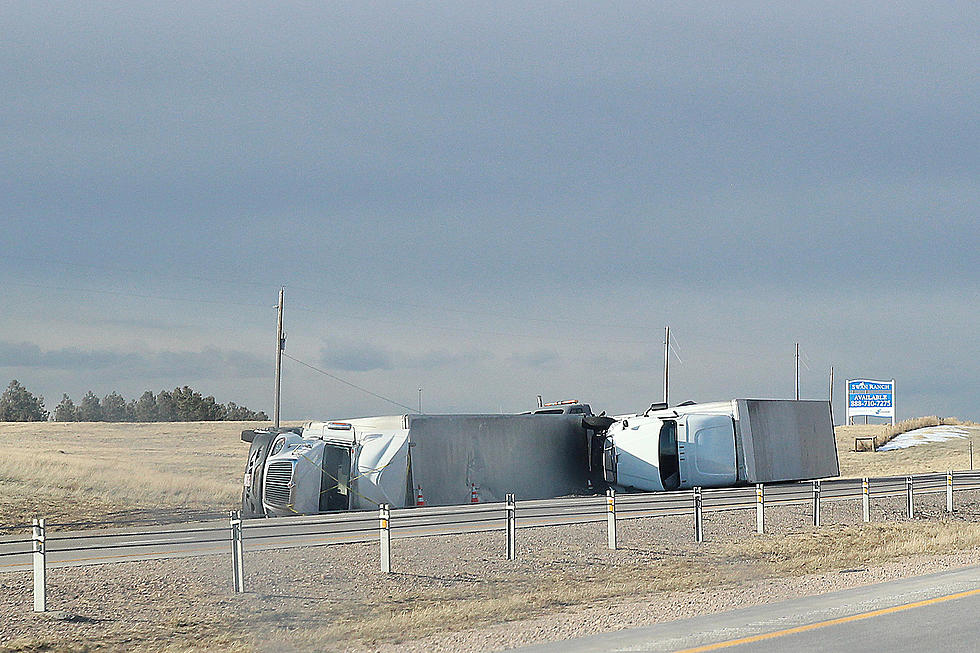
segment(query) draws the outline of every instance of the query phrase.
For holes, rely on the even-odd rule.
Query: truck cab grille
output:
[[[265,489],[264,493],[266,503],[277,506],[284,507],[289,506],[291,493],[290,484],[293,473],[293,463],[289,461],[277,461],[270,464],[265,474]]]

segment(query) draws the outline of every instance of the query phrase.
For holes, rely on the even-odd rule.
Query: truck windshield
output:
[[[326,445],[324,449],[319,502],[319,512],[349,509],[350,460],[352,451],[347,447],[331,445]]]
[[[659,438],[659,466],[661,481],[665,490],[673,490],[678,488],[680,484],[677,439],[677,425],[675,421],[665,421],[660,431]]]

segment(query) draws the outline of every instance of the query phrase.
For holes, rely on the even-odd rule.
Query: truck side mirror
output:
[[[582,419],[583,428],[599,433],[607,431],[610,426],[617,421],[613,418],[604,416],[587,415]]]
[[[608,438],[603,445],[603,475],[604,481],[610,484],[616,484],[617,480],[617,463],[615,446]]]

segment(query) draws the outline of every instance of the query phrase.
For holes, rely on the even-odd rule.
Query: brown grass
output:
[[[731,553],[750,560],[765,561],[777,575],[808,574],[847,567],[879,564],[884,560],[922,554],[943,554],[980,547],[980,523],[918,521],[920,522],[889,522],[841,527],[825,527],[813,532],[791,534],[773,538],[749,538],[736,543],[731,547]]]
[[[103,519],[152,518],[199,515],[234,508],[240,497],[241,475],[249,444],[240,441],[240,431],[256,424],[234,422],[152,423],[0,423],[0,526],[29,524],[31,516],[40,515],[61,523]]]
[[[570,537],[569,545],[556,550],[533,547],[519,563],[498,562],[477,574],[455,574],[452,560],[433,561],[436,576],[399,574],[384,578],[367,573],[354,588],[331,572],[319,571],[325,581],[317,592],[306,587],[290,597],[254,590],[233,600],[215,593],[210,581],[190,581],[174,596],[162,588],[167,578],[148,577],[141,586],[151,591],[135,597],[126,610],[147,611],[141,618],[107,619],[103,628],[97,618],[63,639],[43,628],[0,644],[0,651],[125,650],[376,650],[379,646],[500,624],[585,610],[594,615],[625,601],[640,606],[691,603],[694,596],[709,592],[722,593],[764,582],[792,583],[792,577],[879,565],[909,556],[955,553],[980,548],[980,525],[959,521],[916,521],[826,527],[787,534],[759,536],[750,533],[706,542],[701,545],[664,543],[650,535],[636,547],[614,551],[579,550]],[[272,569],[308,573],[296,569],[296,553],[277,553],[283,558],[268,561]],[[352,545],[347,554],[355,557],[376,551],[367,545]],[[465,550],[482,536],[454,536]],[[206,606],[201,614],[194,613],[198,602]],[[650,523],[636,533],[649,532]],[[444,587],[433,584],[445,578]]]
[[[362,604],[363,612],[357,616],[328,621],[329,625],[311,629],[305,636],[311,644],[317,641],[355,641],[372,644],[395,633],[405,633],[416,639],[447,630],[463,630],[491,623],[501,623],[526,619],[555,612],[570,606],[583,606],[627,596],[645,596],[666,592],[696,590],[734,583],[745,578],[745,565],[734,566],[715,555],[707,554],[692,558],[678,556],[658,559],[655,564],[638,561],[612,569],[596,566],[586,570],[580,567],[566,572],[554,571],[551,577],[524,580],[509,578],[489,583],[455,585],[447,588],[427,588],[422,592],[409,592],[366,601]]]
[[[57,523],[68,523],[109,520],[117,523],[136,520],[177,520],[221,513],[238,506],[241,476],[248,445],[240,440],[240,431],[255,424],[224,422],[128,424],[124,423],[0,423],[0,526],[24,526],[37,514]],[[888,452],[853,452],[855,435],[876,435],[884,442],[886,426],[880,425],[836,427],[841,476],[876,476],[969,469],[969,442],[960,439]],[[974,438],[980,465],[980,427],[957,420]],[[943,418],[943,423],[953,423],[952,418]]]
[[[884,434],[889,425],[867,425],[839,426],[835,428],[841,473],[842,477],[888,476],[970,469],[970,441],[973,441],[976,456],[975,464],[980,467],[980,427],[972,423],[955,420],[969,435],[965,438],[958,438],[885,452],[868,450],[854,451],[856,436],[876,436],[879,441],[884,442]],[[952,424],[952,418],[943,418],[943,424]]]
[[[875,523],[850,527],[826,527],[818,531],[766,537],[750,536],[734,540],[707,543],[698,550],[635,558],[612,565],[599,561],[571,566],[565,571],[554,570],[550,577],[524,579],[514,576],[483,583],[463,583],[444,588],[396,591],[361,600],[358,606],[337,604],[331,613],[291,635],[290,642],[304,648],[319,648],[326,642],[356,642],[370,647],[395,638],[416,639],[435,634],[545,616],[572,607],[592,607],[626,597],[637,599],[667,593],[684,593],[731,588],[747,582],[878,565],[884,561],[922,554],[946,554],[980,547],[980,525],[957,522]]]

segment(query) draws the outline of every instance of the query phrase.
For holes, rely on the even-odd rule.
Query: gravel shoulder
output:
[[[755,511],[708,513],[705,520],[706,543],[694,544],[690,517],[661,517],[621,521],[619,551],[605,549],[605,524],[519,529],[518,560],[505,560],[503,532],[396,540],[393,547],[393,575],[381,574],[376,543],[246,553],[247,594],[236,596],[231,590],[230,555],[59,569],[49,571],[49,615],[32,614],[30,573],[0,574],[0,651],[83,650],[172,650],[481,651],[502,649],[682,618],[980,563],[980,493],[957,494],[958,511],[950,518],[942,512],[943,495],[917,497],[918,519],[903,520],[904,503],[900,498],[875,501],[872,525],[860,524],[860,501],[826,503],[822,510],[823,527],[812,528],[808,506],[769,508],[766,536],[755,535]]]

